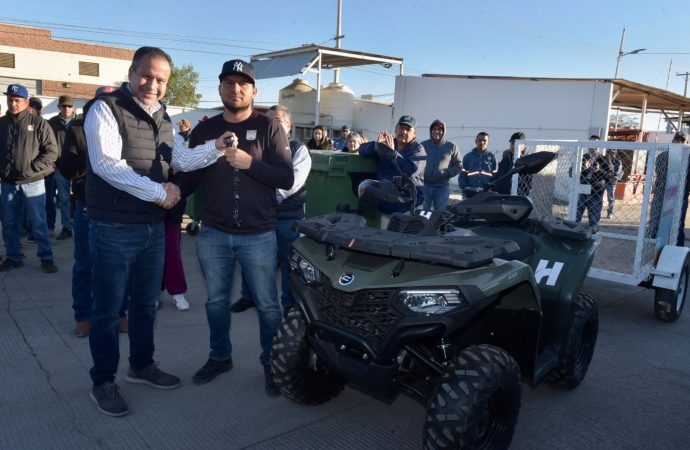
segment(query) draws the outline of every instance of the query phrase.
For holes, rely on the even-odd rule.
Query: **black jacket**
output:
[[[23,184],[40,180],[55,170],[55,162],[58,156],[58,150],[54,135],[47,121],[24,110],[15,118],[8,114],[0,118],[0,177],[3,181],[15,184]]]
[[[59,167],[59,160],[62,154],[64,147],[68,126],[66,126],[67,120],[62,118],[59,114],[47,120],[52,129],[55,137],[58,148],[58,160],[57,164]],[[76,115],[74,115],[68,119],[72,121],[77,118]]]

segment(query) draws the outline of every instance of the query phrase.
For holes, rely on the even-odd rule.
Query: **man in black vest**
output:
[[[120,308],[128,292],[130,297],[129,316],[130,366],[126,378],[127,382],[147,384],[160,389],[171,389],[180,386],[179,378],[161,371],[154,362],[153,328],[156,310],[155,302],[159,295],[163,271],[165,210],[175,205],[180,199],[180,189],[167,181],[172,155],[173,127],[164,105],[159,102],[164,97],[172,65],[171,59],[163,50],[152,47],[142,47],[135,52],[128,74],[129,81],[114,92],[100,97],[89,110],[84,125],[88,148],[86,200],[90,222],[90,247],[92,259],[92,286],[94,299],[89,338],[94,365],[90,371],[93,384],[91,396],[102,413],[113,416],[128,414],[128,407],[114,382],[119,360],[118,325]]]
[[[281,300],[284,316],[296,303],[289,287],[289,270],[288,251],[291,243],[297,239],[300,234],[292,229],[296,221],[304,218],[305,214],[304,206],[306,199],[306,181],[311,168],[312,160],[306,145],[299,140],[290,139],[290,146],[294,176],[294,186],[289,190],[277,189],[277,198],[279,202],[277,213],[278,220],[276,231],[278,254],[278,264],[281,270]],[[274,105],[267,111],[266,115],[277,118],[289,137],[292,129],[291,114],[289,108],[279,105]],[[255,303],[246,282],[243,276],[242,285],[242,297],[231,306],[231,312],[241,312],[251,307],[255,307]]]

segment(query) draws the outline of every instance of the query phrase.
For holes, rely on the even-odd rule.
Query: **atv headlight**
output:
[[[443,314],[458,308],[468,306],[468,302],[457,289],[429,289],[427,290],[405,290],[401,291],[398,298],[401,303],[407,308],[415,313],[430,314]]]
[[[295,250],[291,250],[289,257],[289,261],[290,269],[295,272],[299,274],[302,279],[308,284],[318,281],[318,272],[311,263]]]

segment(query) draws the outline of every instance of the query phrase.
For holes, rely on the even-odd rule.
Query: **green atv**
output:
[[[362,216],[338,212],[298,222],[297,230],[305,236],[292,243],[290,283],[299,306],[288,312],[273,341],[272,370],[282,395],[299,403],[316,405],[336,397],[347,385],[390,404],[402,392],[422,402],[428,409],[422,437],[426,448],[507,448],[511,441],[521,405],[521,380],[533,386],[542,381],[559,388],[572,389],[579,385],[585,376],[594,351],[598,329],[598,305],[592,296],[579,290],[600,244],[588,226],[550,217],[537,220],[528,218],[533,207],[528,198],[484,192],[456,204],[451,210],[429,216],[395,214],[387,230],[368,228]],[[511,173],[534,174],[547,165],[554,155],[542,152],[518,159]],[[368,189],[387,202],[401,189],[372,185]],[[408,201],[411,195],[401,195],[400,202]]]

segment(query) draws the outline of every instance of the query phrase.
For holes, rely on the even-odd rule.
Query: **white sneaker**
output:
[[[185,311],[190,309],[190,305],[186,299],[185,298],[184,294],[178,294],[173,296],[173,300],[177,309],[180,311]]]

